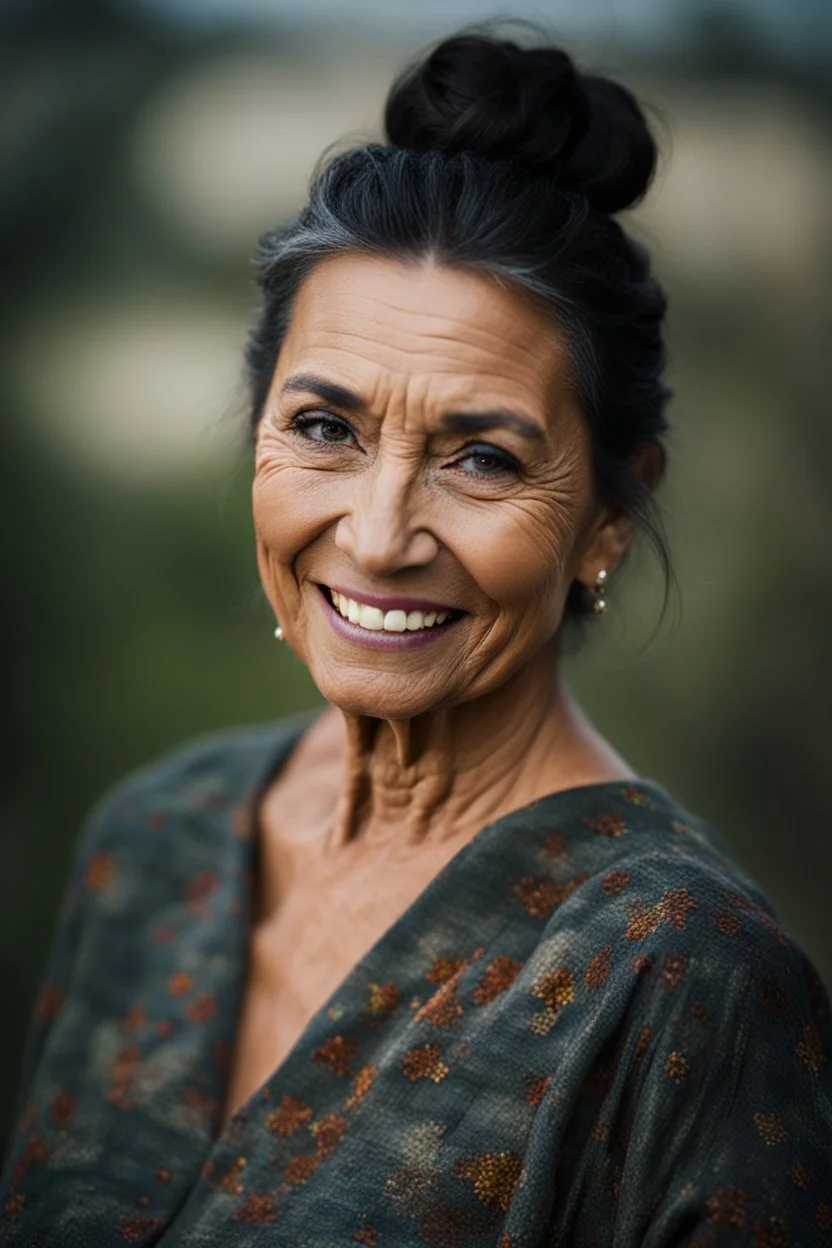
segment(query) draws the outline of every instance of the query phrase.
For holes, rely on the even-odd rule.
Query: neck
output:
[[[473,701],[434,711],[406,720],[387,720],[344,714],[346,733],[346,763],[345,780],[329,845],[331,850],[355,839],[376,843],[395,842],[399,847],[467,838],[480,827],[553,791],[634,774],[596,733],[573,700],[561,676],[556,656],[547,649],[500,688]]]

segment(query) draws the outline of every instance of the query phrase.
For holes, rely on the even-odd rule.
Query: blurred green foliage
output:
[[[9,1114],[26,1025],[79,826],[91,803],[124,773],[192,734],[233,723],[271,718],[314,702],[318,696],[301,666],[272,640],[272,622],[258,590],[249,512],[250,470],[241,415],[237,456],[157,476],[112,473],[67,452],[34,412],[17,361],[20,324],[38,324],[40,315],[163,286],[234,310],[242,334],[252,295],[246,257],[192,247],[142,195],[125,160],[126,138],[137,114],[183,66],[247,42],[238,34],[206,46],[106,4],[42,5],[39,23],[21,29],[0,54],[6,171],[1,202],[4,288],[0,453],[6,542],[2,548],[7,703],[0,918],[5,1056],[0,1077],[0,1118]],[[654,617],[655,575],[636,558],[626,590],[611,586],[609,616],[571,664],[577,691],[600,726],[639,770],[669,786],[690,808],[710,819],[771,896],[824,975],[832,977],[832,940],[827,895],[832,856],[828,831],[829,676],[830,378],[825,359],[830,304],[727,270],[717,290],[669,258],[671,377],[676,388],[674,466],[663,495],[682,585],[683,615],[644,650]],[[808,93],[800,108],[825,132],[827,104]],[[46,335],[27,367],[50,371],[52,343]],[[653,67],[656,97],[672,67]],[[288,50],[275,39],[275,65]]]

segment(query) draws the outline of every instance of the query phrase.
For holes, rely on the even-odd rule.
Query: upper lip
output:
[[[325,587],[359,603],[373,606],[385,611],[399,609],[406,611],[452,611],[461,609],[426,599],[401,595],[384,596],[350,588],[340,585],[329,585]]]

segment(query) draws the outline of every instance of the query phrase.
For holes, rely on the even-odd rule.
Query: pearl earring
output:
[[[277,641],[281,642],[285,640],[284,633],[282,627],[278,624],[274,631],[274,635]]]
[[[595,599],[592,605],[593,611],[597,614],[602,614],[606,612],[607,608],[607,603],[603,595],[604,587],[607,577],[607,571],[603,569],[598,572],[594,587]]]

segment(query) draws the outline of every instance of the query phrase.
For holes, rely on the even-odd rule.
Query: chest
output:
[[[398,860],[382,853],[364,853],[331,860],[310,853],[303,862],[295,861],[284,873],[289,883],[283,890],[275,912],[254,926],[250,940],[248,972],[233,1053],[225,1112],[232,1113],[280,1066],[310,1023],[363,958],[407,911],[459,847],[447,845],[416,858]]]

